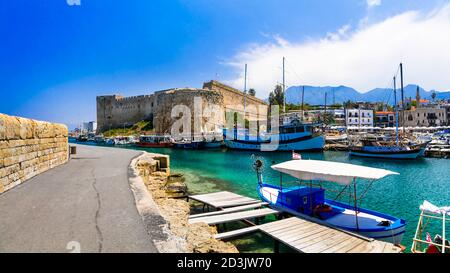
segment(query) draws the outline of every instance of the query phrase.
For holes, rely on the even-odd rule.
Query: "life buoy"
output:
[[[316,213],[330,212],[332,211],[332,207],[328,205],[324,204],[320,204],[316,206],[315,209],[314,209]]]

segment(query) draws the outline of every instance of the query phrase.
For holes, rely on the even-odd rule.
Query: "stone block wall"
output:
[[[68,160],[68,128],[64,125],[45,122],[28,119],[0,114],[0,194],[41,173],[64,163]]]

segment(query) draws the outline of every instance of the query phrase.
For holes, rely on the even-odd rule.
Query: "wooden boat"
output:
[[[399,138],[399,114],[397,102],[396,83],[396,77],[393,78],[394,88],[394,99],[396,126],[396,139],[395,143],[385,143],[364,139],[359,142],[362,144],[355,145],[350,146],[350,155],[353,156],[366,157],[377,158],[400,159],[415,159],[424,156],[427,144],[428,143],[420,144],[405,144],[403,140],[402,143]],[[400,67],[401,75],[403,75],[402,68],[402,64]],[[403,85],[402,88],[403,91]]]
[[[426,149],[426,145],[398,145],[394,143],[391,144],[387,143],[382,143],[374,141],[366,140],[360,140],[363,144],[360,146],[350,146],[350,155],[354,156],[365,157],[380,158],[403,159],[415,159],[424,155]]]
[[[141,136],[140,135],[139,140],[140,141],[135,144],[140,147],[155,148],[166,148],[173,147],[174,145],[170,136],[150,135],[146,135],[148,136]]]
[[[258,182],[257,190],[261,199],[273,208],[301,217],[314,219],[319,223],[359,234],[364,236],[397,244],[401,242],[405,229],[406,224],[405,220],[383,213],[358,207],[358,202],[363,196],[357,197],[357,179],[367,179],[373,181],[378,180],[388,175],[398,174],[391,171],[335,162],[308,160],[293,160],[272,166],[273,169],[281,173],[279,185],[272,185],[263,181],[261,170],[262,163],[256,163]],[[343,188],[334,200],[324,198],[326,193],[323,183],[332,183],[336,189],[336,184],[343,186]],[[282,174],[287,174],[299,180],[298,186],[292,186],[284,187]],[[337,201],[347,189],[353,198],[353,204]]]
[[[290,151],[323,150],[325,143],[325,139],[321,132],[318,128],[319,124],[305,124],[301,123],[299,124],[295,124],[280,126],[279,133],[269,133],[262,136],[250,136],[247,130],[239,132],[236,129],[230,133],[228,130],[224,130],[224,142],[227,147],[231,149],[245,150],[274,151]]]

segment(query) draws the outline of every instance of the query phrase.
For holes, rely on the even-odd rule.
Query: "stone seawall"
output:
[[[238,251],[236,247],[230,243],[221,241],[214,239],[214,235],[217,234],[217,230],[204,223],[189,224],[188,219],[190,212],[190,204],[184,200],[172,198],[182,193],[185,195],[187,188],[183,181],[179,180],[180,176],[175,174],[170,174],[170,158],[166,155],[145,153],[134,160],[131,165],[136,175],[141,181],[134,180],[131,184],[136,200],[136,204],[139,212],[159,252],[184,253],[237,253]]]
[[[61,124],[56,124],[28,119],[0,114],[0,194],[41,173],[66,162],[68,158],[68,130],[66,126]]]

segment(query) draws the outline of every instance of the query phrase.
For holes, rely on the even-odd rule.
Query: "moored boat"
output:
[[[321,132],[322,131],[318,128],[319,124],[314,124],[297,123],[293,124],[285,125],[279,127],[279,132],[275,133],[273,131],[262,136],[250,136],[246,129],[241,134],[235,129],[231,132],[224,130],[224,142],[227,147],[231,149],[245,150],[274,151],[304,151],[323,150],[325,143],[325,139]]]
[[[140,147],[157,148],[166,148],[173,147],[174,144],[170,136],[162,135],[164,136],[156,135],[148,135],[144,136],[140,136],[139,138],[139,142],[135,144]]]
[[[294,160],[271,166],[282,174],[287,174],[299,180],[298,186],[283,186],[282,175],[278,186],[263,182],[261,170],[262,162],[257,160],[255,165],[258,176],[258,183],[257,190],[261,199],[273,208],[329,226],[355,233],[368,237],[393,243],[400,244],[404,233],[406,224],[405,220],[383,213],[358,207],[358,202],[364,196],[357,197],[357,179],[377,180],[389,175],[398,174],[390,171],[342,163],[312,160]],[[334,200],[326,199],[324,183],[338,184],[343,187]],[[351,193],[353,203],[345,203],[338,200],[347,189]],[[364,195],[368,188],[365,188]]]

